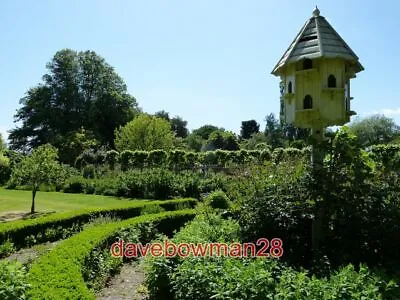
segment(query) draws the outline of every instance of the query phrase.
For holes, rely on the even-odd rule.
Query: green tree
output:
[[[76,132],[72,132],[63,137],[61,141],[57,141],[56,144],[59,145],[58,149],[60,154],[59,155],[60,162],[61,161],[71,165],[75,164],[77,158],[81,154],[86,150],[97,148],[98,144],[99,144],[98,140],[94,137],[93,133],[89,132],[82,128]]]
[[[231,132],[227,131],[218,130],[213,132],[212,132],[209,138],[205,144],[204,149],[202,150],[206,151],[219,149],[226,150],[231,150],[231,151],[239,149],[239,145],[235,134]]]
[[[120,152],[127,150],[144,150],[148,151],[158,149],[171,149],[174,141],[174,134],[171,129],[170,123],[163,119],[146,114],[141,114],[124,126],[116,130],[115,137],[116,135],[115,143],[116,149]]]
[[[16,122],[20,122],[21,126],[12,130],[9,137],[11,148],[28,151],[40,145],[49,143],[57,147],[63,145],[67,137],[82,128],[92,132],[96,138],[103,144],[113,145],[115,129],[132,120],[139,110],[135,98],[128,94],[126,85],[110,65],[106,63],[104,59],[92,51],[78,52],[69,49],[65,49],[57,52],[47,66],[48,71],[43,77],[43,82],[28,90],[20,102],[22,106],[17,112],[14,118]]]
[[[204,141],[200,135],[194,134],[193,133],[188,135],[187,139],[186,139],[189,150],[191,150],[197,152],[201,151],[201,149],[205,141]]]
[[[244,148],[248,150],[254,150],[258,149],[258,145],[263,144],[262,147],[264,149],[266,144],[268,144],[268,137],[264,134],[266,133],[255,133],[248,139],[242,142],[243,149]]]
[[[169,122],[170,122],[171,119],[170,118],[169,113],[163,110],[156,112],[154,115],[159,118],[161,118]]]
[[[208,140],[208,139],[212,132],[219,130],[225,131],[224,130],[224,129],[216,127],[217,126],[211,125],[204,125],[199,128],[194,130],[193,130],[191,134],[200,136],[203,140]]]
[[[296,141],[307,141],[308,137],[309,137],[311,132],[310,129],[304,128],[299,128],[294,126],[294,125],[281,122],[280,127],[282,131],[282,137],[286,140],[291,142]]]
[[[163,110],[155,113],[154,115],[167,121],[170,122],[172,130],[175,132],[176,137],[181,138],[185,138],[188,136],[187,121],[183,120],[181,117],[177,116],[170,118],[169,113]]]
[[[175,132],[176,137],[182,138],[186,138],[187,137],[189,132],[187,128],[187,123],[189,123],[181,118],[182,117],[176,116],[170,120],[172,130]]]
[[[234,133],[229,131],[225,131],[224,133],[223,131],[224,146],[224,150],[234,151],[239,149],[240,148],[237,137]]]
[[[355,134],[358,138],[360,142],[363,146],[368,146],[376,144],[388,143],[400,136],[400,127],[395,123],[393,119],[386,117],[382,115],[375,115],[362,119],[358,119],[353,122],[348,126],[351,132]]]
[[[57,149],[50,145],[46,144],[38,147],[29,155],[23,158],[16,166],[13,170],[12,177],[13,182],[29,186],[32,191],[32,196],[31,213],[35,213],[35,197],[40,185],[43,184],[51,184],[57,182],[61,173],[62,173],[61,167],[57,160],[58,158]]]
[[[265,122],[266,120],[265,135],[266,135],[268,139],[268,144],[272,146],[271,147],[275,148],[279,147],[283,147],[283,137],[281,125],[279,121],[272,112],[271,114],[270,114],[266,117]]]
[[[242,139],[248,139],[254,134],[259,132],[260,125],[258,124],[256,120],[250,120],[246,121],[242,121],[240,135]]]
[[[206,144],[206,149],[203,150],[209,150],[224,149],[224,139],[223,132],[219,130],[218,130],[211,133]]]
[[[206,149],[216,149],[214,145],[210,145],[209,141],[208,141],[211,134],[216,131],[221,132],[226,131],[222,128],[219,128],[215,126],[211,125],[204,125],[199,128],[194,130],[187,136],[187,140],[188,148],[197,152],[202,150],[206,151]]]

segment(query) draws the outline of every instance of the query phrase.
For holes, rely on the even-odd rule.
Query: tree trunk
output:
[[[32,199],[31,210],[31,214],[35,213],[35,199],[36,193],[36,189],[35,187],[32,191]]]

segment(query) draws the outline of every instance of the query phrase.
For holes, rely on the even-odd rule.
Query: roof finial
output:
[[[318,17],[320,15],[320,11],[316,5],[315,10],[314,8],[312,15],[313,13],[313,17]]]

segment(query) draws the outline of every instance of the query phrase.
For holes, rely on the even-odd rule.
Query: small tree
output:
[[[142,150],[149,151],[157,149],[162,149],[167,150],[172,148],[175,136],[168,121],[163,119],[146,114],[141,114],[124,126],[115,131],[115,146],[118,151],[121,152],[125,150]]]
[[[361,119],[357,119],[348,126],[351,132],[357,136],[362,146],[368,146],[376,144],[381,144],[388,143],[392,141],[396,138],[400,136],[400,127],[396,124],[394,120],[383,115],[374,115]]]
[[[38,147],[33,151],[31,155],[25,157],[17,164],[13,170],[12,178],[15,183],[29,186],[32,191],[32,196],[31,213],[35,213],[35,197],[40,185],[43,184],[51,184],[56,182],[58,176],[61,172],[61,167],[57,160],[58,156],[57,149],[50,145],[46,144]]]

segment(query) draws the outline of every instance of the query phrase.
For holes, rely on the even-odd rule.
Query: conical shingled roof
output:
[[[318,8],[313,11],[313,16],[307,21],[275,67],[271,73],[278,76],[279,69],[288,64],[307,58],[311,59],[324,57],[329,58],[341,58],[354,64],[354,71],[357,72],[364,70],[363,66],[359,62],[357,56],[340,36],[323,16],[320,16]]]

